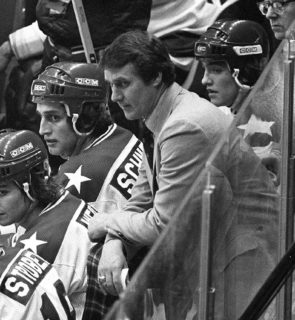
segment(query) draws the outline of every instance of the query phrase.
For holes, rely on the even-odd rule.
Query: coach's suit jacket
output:
[[[178,84],[173,84],[164,92],[151,115],[146,121],[146,125],[154,133],[154,162],[151,171],[145,159],[141,168],[139,177],[123,213],[115,216],[110,227],[123,236],[129,244],[152,246],[160,236],[148,266],[149,270],[153,270],[147,281],[153,282],[153,278],[157,279],[151,286],[157,285],[159,278],[166,284],[174,282],[173,290],[177,292],[175,279],[181,279],[182,295],[178,294],[174,304],[170,300],[171,311],[166,311],[172,319],[179,319],[184,316],[179,314],[181,300],[189,301],[183,293],[184,282],[192,293],[198,286],[198,275],[200,262],[201,214],[201,200],[207,176],[207,169],[211,174],[211,182],[216,186],[213,193],[211,226],[212,256],[211,264],[212,286],[216,288],[215,301],[216,319],[234,319],[242,310],[268,275],[275,263],[276,256],[278,200],[277,194],[265,168],[249,146],[244,142],[236,129],[232,128],[215,156],[209,158],[221,137],[226,133],[230,125],[228,118],[211,103],[195,94],[183,89]]]

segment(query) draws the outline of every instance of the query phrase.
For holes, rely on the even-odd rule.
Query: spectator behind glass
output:
[[[261,85],[257,90],[251,101],[251,107],[260,118],[272,124],[271,126],[272,140],[277,143],[280,150],[281,146],[281,136],[283,120],[284,92],[284,61],[286,61],[286,52],[284,49],[280,49],[272,63],[269,68],[263,83]],[[295,18],[295,1],[263,1],[257,3],[260,12],[269,20],[272,31],[275,38],[280,41],[287,37],[287,30],[291,25]],[[293,137],[293,150],[295,146],[295,140]]]
[[[43,55],[43,63],[44,67],[59,60],[82,61],[85,59],[75,15],[71,1],[39,0],[36,6],[36,15],[37,21],[30,25],[16,31],[9,35],[9,41],[10,47],[5,43],[3,52],[3,56],[15,55],[17,59],[21,60],[42,53],[44,46],[44,42],[46,39],[45,48]],[[84,1],[83,4],[94,46],[97,51],[104,48],[108,44],[117,36],[124,31],[135,29],[146,29],[148,24],[150,15],[151,1],[136,0],[129,4],[124,1],[109,1],[106,7],[100,1]]]
[[[185,73],[189,71],[193,61],[193,44],[196,36],[200,35],[217,17],[221,12],[236,0],[225,1],[221,2],[217,0],[210,2],[203,0],[184,0],[180,3],[176,0],[157,0],[149,1],[138,0],[130,2],[122,1],[109,1],[107,5],[103,5],[98,1],[91,0],[83,3],[94,47],[98,50],[105,48],[115,38],[120,34],[129,30],[139,29],[144,30],[148,28],[148,31],[163,39],[166,43],[176,65]],[[13,54],[19,61],[42,53],[45,40],[45,49],[43,53],[43,67],[58,61],[66,60],[82,62],[85,58],[82,49],[81,41],[71,1],[39,0],[36,7],[36,13],[37,21],[9,35],[9,41],[0,46],[0,70],[4,69]]]
[[[107,235],[98,269],[101,286],[107,291],[113,294],[121,293],[120,273],[127,263],[122,252],[124,246],[127,251],[144,245],[152,246],[175,214],[182,213],[188,216],[199,216],[200,201],[204,185],[195,185],[209,157],[220,138],[229,128],[230,119],[211,103],[195,94],[184,89],[174,82],[174,69],[166,48],[159,39],[144,32],[136,31],[122,34],[106,49],[102,59],[106,80],[110,83],[112,90],[112,99],[120,105],[127,119],[136,119],[143,118],[147,127],[153,132],[155,147],[152,169],[144,157],[138,180],[126,205],[121,213],[107,212],[95,216],[89,223],[89,235],[92,240]],[[214,211],[214,236],[213,243],[218,243],[219,236],[227,239],[222,250],[218,250],[214,253],[213,276],[216,287],[216,319],[235,319],[247,304],[275,264],[275,246],[269,244],[277,241],[277,197],[276,192],[267,172],[251,149],[245,144],[238,132],[234,129],[230,137],[213,166],[221,184],[226,183],[226,188],[217,188],[217,194],[224,192],[219,199],[218,210]],[[176,291],[167,296],[166,312],[174,319],[183,319],[187,310],[185,306],[192,297],[181,292],[186,286],[190,276],[183,274],[181,284],[171,285]],[[228,305],[223,302],[235,299],[235,303]],[[178,257],[180,251],[166,255]],[[227,225],[223,227],[217,222],[228,221]],[[240,283],[229,286],[237,277]],[[237,232],[242,238],[231,238]],[[261,228],[266,232],[262,234],[257,230]],[[222,269],[223,262],[227,265],[226,269]],[[161,279],[159,286],[166,280]],[[170,260],[166,264],[176,263]],[[184,256],[183,264],[187,264]],[[173,250],[172,246],[166,250]],[[224,279],[233,280],[228,282]]]
[[[216,18],[228,5],[237,0],[231,0],[225,1],[221,4],[220,0],[215,0],[211,2],[203,0],[160,0],[108,1],[105,5],[100,1],[91,0],[83,2],[93,43],[99,60],[99,53],[118,35],[129,30],[146,30],[160,37],[166,42],[176,67],[177,73],[177,82],[182,83],[186,80],[187,86],[194,86],[195,90],[203,89],[198,78],[195,85],[193,80],[197,78],[197,74],[192,67],[194,59],[193,46],[195,40]],[[38,0],[36,8],[37,21],[10,34],[9,41],[5,42],[0,47],[0,70],[4,70],[13,55],[19,62],[20,66],[12,71],[7,92],[6,99],[9,125],[14,127],[36,129],[36,121],[34,107],[30,102],[24,102],[28,97],[27,89],[31,80],[39,70],[39,64],[32,57],[41,55],[43,67],[59,61],[67,61],[86,62],[71,1],[59,0]],[[137,122],[127,121],[116,104],[111,104],[110,109],[115,121],[139,135],[141,134]],[[16,100],[16,96],[22,98]],[[10,113],[10,109],[15,111]]]
[[[59,61],[86,62],[73,6],[71,0],[39,0],[36,5],[36,21],[29,25],[17,30],[9,35],[9,39],[0,46],[0,70],[4,70],[13,56],[19,61],[10,73],[5,95],[7,118],[6,126],[18,129],[28,129],[37,132],[39,119],[36,113],[35,105],[31,103],[29,93],[31,82],[40,71],[40,64],[42,72],[46,66]],[[149,22],[152,0],[116,1],[112,0],[106,2],[94,0],[82,1],[84,8],[94,48],[99,60],[99,53],[118,35],[129,30],[137,29],[146,30]],[[113,119],[122,126],[139,135],[138,123],[126,121],[116,104],[110,104],[110,109]],[[50,156],[50,162],[54,171],[62,161],[57,157]]]
[[[295,0],[288,0],[286,1],[271,1],[273,2],[266,1],[258,2],[258,7],[261,13],[269,20],[271,28],[273,32],[276,39],[281,40],[286,38],[286,33],[288,29],[291,25],[295,18]]]

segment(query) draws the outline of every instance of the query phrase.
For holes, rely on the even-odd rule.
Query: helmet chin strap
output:
[[[26,183],[23,183],[23,189],[29,199],[33,202],[34,202],[37,200],[31,196],[29,192],[29,186],[28,182],[24,182]]]
[[[93,127],[90,131],[83,133],[81,132],[77,129],[76,124],[78,120],[79,116],[79,114],[75,113],[71,114],[69,107],[67,104],[64,104],[64,105],[66,112],[67,116],[71,118],[72,120],[73,129],[76,134],[80,136],[88,136],[93,132],[94,128]]]
[[[237,95],[233,103],[230,107],[231,111],[235,114],[237,113],[241,106],[241,105],[245,98],[247,94],[248,94],[252,87],[249,87],[251,86],[241,84],[241,83],[238,79],[239,69],[234,69],[234,71],[232,75],[239,88],[238,94]]]
[[[247,85],[242,84],[239,80],[238,78],[240,71],[239,69],[234,68],[234,72],[232,73],[232,77],[233,77],[237,85],[243,90],[245,90],[249,91],[252,87]]]

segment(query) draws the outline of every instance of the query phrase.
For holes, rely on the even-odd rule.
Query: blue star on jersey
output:
[[[64,286],[62,293],[63,298],[67,293],[76,313],[76,318],[71,316],[71,310],[67,307],[67,315],[59,316],[64,311],[59,308],[56,310],[57,305],[47,307],[41,310],[46,317],[41,318],[30,314],[30,317],[24,318],[37,320],[46,319],[81,319],[85,302],[86,280],[86,264],[88,253],[93,244],[89,240],[87,229],[89,219],[97,212],[80,199],[73,196],[70,192],[66,191],[59,199],[45,208],[35,219],[23,221],[23,226],[19,226],[14,241],[14,246],[5,248],[5,255],[1,259],[10,257],[19,252],[29,252],[30,256],[21,257],[16,259],[15,267],[12,271],[12,273],[18,272],[19,275],[28,280],[27,287],[27,292],[34,296],[36,290],[40,287],[43,275],[43,271],[32,263],[38,259],[43,266],[43,259],[48,264],[48,268],[52,264],[60,279],[60,283]],[[4,294],[8,295],[19,302],[20,298],[16,290],[10,294],[5,291]],[[20,300],[28,305],[31,300],[29,294]],[[39,303],[54,301],[54,296],[52,299],[44,301],[44,294],[43,298],[37,297]],[[55,280],[53,284],[56,291],[56,295],[60,288],[57,282]],[[2,319],[1,307],[2,299],[0,288],[0,318]],[[23,280],[20,278],[13,281],[16,289],[17,285],[16,282],[20,283]],[[66,306],[64,300],[62,306]]]
[[[55,177],[56,182],[61,185],[74,195],[93,205],[97,211],[106,212],[111,212],[123,207],[130,196],[130,192],[136,180],[141,162],[143,150],[142,143],[130,132],[114,124],[109,127],[107,132],[90,142],[80,146],[81,150],[76,150],[77,154],[73,155],[64,163],[60,167],[58,173]]]
[[[24,249],[30,249],[35,253],[37,253],[37,247],[43,244],[46,244],[47,242],[48,241],[37,240],[37,232],[35,232],[30,238],[19,241],[24,244]]]
[[[76,173],[64,173],[68,178],[69,180],[65,188],[67,189],[71,187],[71,186],[75,186],[76,189],[79,194],[80,194],[81,187],[81,183],[85,181],[89,181],[92,180],[85,176],[82,176],[82,165],[80,165],[78,169],[74,172]]]
[[[271,122],[264,121],[252,114],[249,120],[246,124],[238,126],[238,128],[244,130],[244,134],[243,136],[244,140],[248,135],[253,135],[254,133],[258,133],[267,134],[271,136],[272,136],[271,127],[275,122],[273,121],[269,121]]]

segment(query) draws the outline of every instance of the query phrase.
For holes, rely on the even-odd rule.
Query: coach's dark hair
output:
[[[157,77],[160,72],[162,73],[162,79],[163,83],[169,86],[175,81],[175,67],[169,56],[168,49],[161,40],[145,31],[136,30],[134,31],[130,31],[123,34],[118,37],[105,49],[100,62],[104,69],[115,69],[124,67],[126,64],[131,63],[135,68],[137,73],[145,83],[148,83]]]

